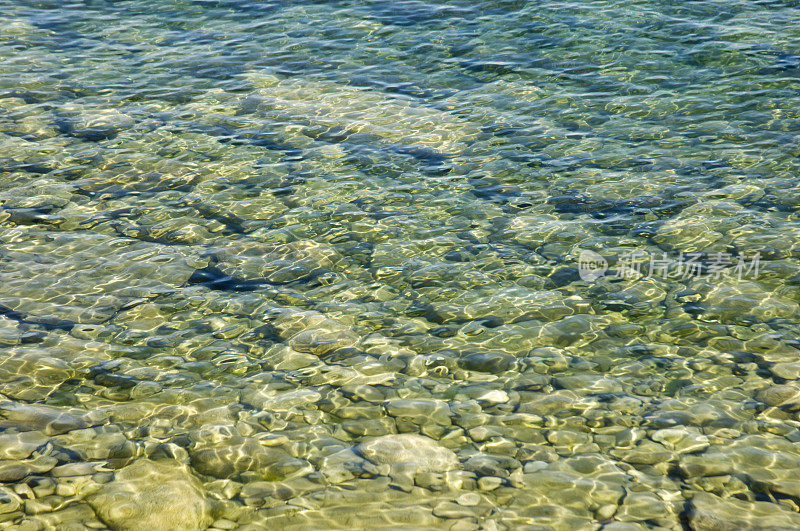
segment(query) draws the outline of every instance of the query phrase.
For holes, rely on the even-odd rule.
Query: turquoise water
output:
[[[800,412],[800,216],[800,4],[794,1],[364,2],[0,0],[0,529],[306,529],[535,529],[580,530],[800,528]]]

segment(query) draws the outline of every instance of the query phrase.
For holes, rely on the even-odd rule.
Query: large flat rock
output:
[[[359,447],[359,452],[367,459],[378,465],[408,463],[416,465],[419,470],[428,471],[446,471],[457,467],[458,460],[454,452],[444,447],[434,440],[427,437],[414,434],[393,434],[379,437],[363,443]]]
[[[102,486],[99,491],[87,499],[99,518],[114,531],[152,531],[161,530],[184,531],[194,531],[207,528],[211,521],[208,503],[197,480],[189,474],[185,467],[173,462],[156,462],[145,459],[141,459],[115,473],[114,480]]]

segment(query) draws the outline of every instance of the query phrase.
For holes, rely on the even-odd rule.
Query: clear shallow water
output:
[[[798,339],[800,15],[796,2],[455,2],[274,3],[219,0],[215,2],[0,2],[0,414],[0,525],[15,529],[380,528],[523,529],[800,528]],[[624,274],[627,254],[678,261],[683,253],[704,253],[700,275]],[[760,259],[757,273],[714,275],[710,267],[715,255]],[[596,279],[582,280],[579,256],[595,251],[610,267]]]

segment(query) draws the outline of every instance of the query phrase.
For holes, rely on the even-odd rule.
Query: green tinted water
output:
[[[794,1],[395,2],[109,1],[0,1],[0,528],[23,529],[423,529],[697,529],[800,528],[800,343],[798,339],[800,234],[800,6]]]

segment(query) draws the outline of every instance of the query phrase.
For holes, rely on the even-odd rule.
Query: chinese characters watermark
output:
[[[739,280],[746,278],[756,279],[758,276],[761,256],[759,252],[751,256],[746,256],[720,252],[712,253],[681,253],[676,257],[668,257],[667,253],[653,254],[638,250],[634,250],[621,255],[613,269],[609,271],[609,263],[607,259],[594,251],[582,250],[579,256],[578,267],[580,278],[585,281],[593,281],[604,276],[614,279],[658,278],[675,280],[682,279],[699,279],[718,280],[722,278],[735,278]]]

